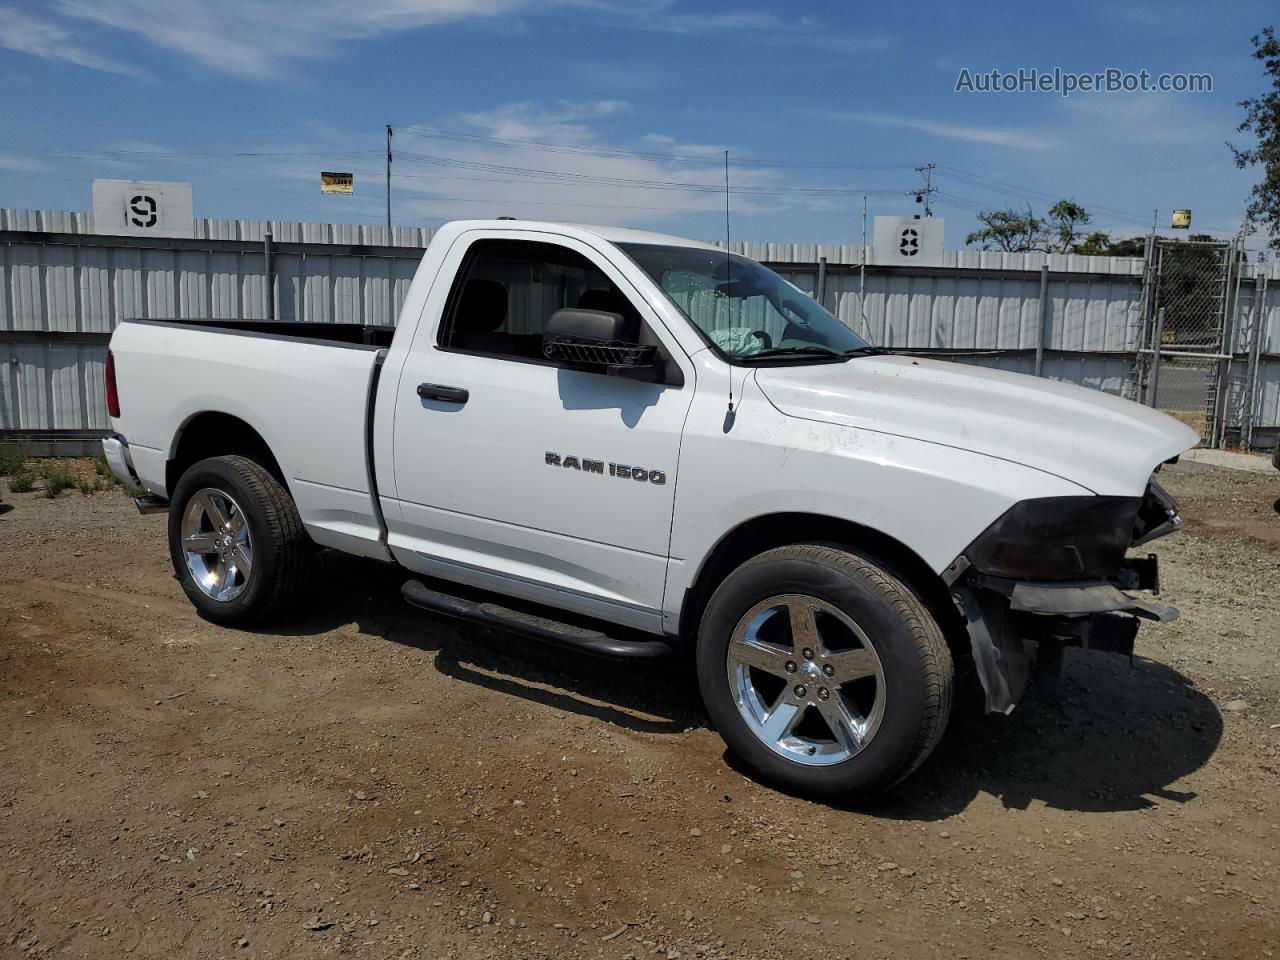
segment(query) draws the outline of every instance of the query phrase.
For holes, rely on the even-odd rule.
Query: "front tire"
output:
[[[313,551],[293,501],[285,487],[259,463],[240,456],[222,456],[202,460],[191,466],[178,481],[171,499],[168,529],[171,558],[176,574],[190,601],[209,619],[221,624],[248,624],[273,618],[291,607],[303,587]]]
[[[718,586],[704,613],[697,641],[697,677],[708,712],[729,749],[760,777],[806,795],[829,797],[871,796],[901,781],[920,765],[940,740],[949,715],[953,682],[953,660],[938,623],[910,587],[878,563],[852,550],[806,543],[769,550],[737,568]]]

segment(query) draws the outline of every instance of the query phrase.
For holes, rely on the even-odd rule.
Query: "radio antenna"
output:
[[[726,148],[724,155],[725,231],[726,289],[726,309],[727,317],[731,327],[732,321],[732,315],[731,296],[732,290],[730,240],[730,190],[729,167],[729,152]],[[730,364],[729,373],[728,410],[725,424],[730,424],[734,413],[732,374],[733,368]]]
[[[724,171],[725,193],[725,228],[726,250],[726,259],[728,257],[730,238],[730,190],[729,167],[729,152],[726,148],[724,152]],[[728,258],[726,262],[728,265]]]

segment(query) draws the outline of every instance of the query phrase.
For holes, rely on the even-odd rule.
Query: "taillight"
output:
[[[121,415],[115,368],[114,357],[110,349],[107,355],[105,371],[105,379],[107,411],[110,417],[117,418]]]

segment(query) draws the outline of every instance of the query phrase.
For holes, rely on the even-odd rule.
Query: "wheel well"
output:
[[[916,591],[942,627],[949,640],[964,636],[964,626],[941,578],[910,548],[880,531],[849,521],[816,514],[781,513],[761,517],[745,522],[722,538],[705,561],[692,587],[687,591],[681,614],[680,636],[687,639],[695,637],[704,609],[714,591],[730,572],[746,560],[769,549],[799,543],[823,543],[855,548],[877,560]]]
[[[252,426],[235,416],[216,412],[204,412],[190,419],[181,430],[175,450],[166,467],[166,488],[171,494],[182,475],[189,467],[200,460],[215,456],[240,455],[259,463],[288,489],[287,483],[278,462],[264,439]]]

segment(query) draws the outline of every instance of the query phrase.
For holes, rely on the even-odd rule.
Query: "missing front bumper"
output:
[[[1140,618],[1166,622],[1177,618],[1178,610],[1147,596],[1133,596],[1110,583],[1036,583],[995,580],[978,576],[952,587],[952,596],[965,621],[976,668],[984,690],[988,712],[1010,713],[1022,696],[1042,651],[1051,650],[1055,658],[1066,645],[1132,657]]]

